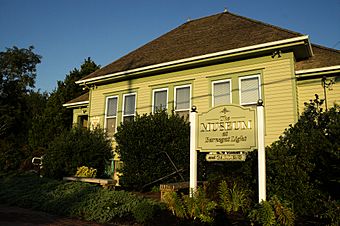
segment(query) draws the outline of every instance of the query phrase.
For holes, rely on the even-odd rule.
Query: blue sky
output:
[[[32,44],[35,48],[35,52],[42,56],[42,62],[38,67],[36,83],[36,88],[45,91],[51,92],[56,86],[58,80],[64,80],[66,74],[74,68],[79,68],[85,58],[90,57],[98,64],[104,66],[146,43],[186,22],[188,18],[194,19],[222,12],[225,7],[231,12],[305,34],[310,35],[311,42],[332,48],[340,49],[340,0],[283,0],[279,1],[269,0],[134,0],[0,0],[0,51],[5,51],[6,47],[16,46],[20,48],[27,48]]]

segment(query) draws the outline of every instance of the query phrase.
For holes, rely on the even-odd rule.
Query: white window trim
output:
[[[118,110],[118,106],[119,96],[115,95],[116,96],[110,96],[106,97],[105,109],[105,113],[104,128],[105,132],[107,129],[107,119],[113,118],[117,119],[116,120],[115,132],[117,128],[117,122]],[[107,116],[108,104],[108,100],[113,98],[117,98],[117,104],[116,108],[117,112],[116,111],[116,116]]]
[[[261,88],[262,90],[261,83],[261,76],[259,74],[255,74],[257,75],[243,76],[239,77],[239,101],[240,105],[252,105],[257,104],[257,100],[256,102],[242,103],[242,94],[241,85],[241,81],[246,79],[255,78],[255,77],[258,78],[258,83],[259,95],[259,99],[262,99],[262,92]]]
[[[183,85],[179,86],[175,86],[174,89],[174,106],[175,112],[180,111],[184,111],[188,110],[190,111],[192,104],[192,95],[191,91],[192,93],[191,85]],[[178,110],[176,109],[177,103],[176,99],[177,95],[177,89],[181,89],[179,88],[189,88],[189,108],[187,109],[180,109]]]
[[[167,95],[166,96],[166,105],[165,109],[168,109],[168,99],[169,93],[168,88],[161,88],[159,89],[154,89],[152,92],[152,112],[154,115],[155,111],[154,113],[155,104],[154,106],[155,97],[155,93],[161,91],[166,91]]]
[[[222,83],[227,82],[229,82],[230,86],[229,85],[230,98],[229,102],[232,103],[232,80],[230,79],[223,79],[225,80],[221,80],[213,81],[212,84],[212,107],[214,107],[214,84]]]
[[[122,122],[124,122],[124,117],[132,116],[136,116],[136,110],[137,100],[137,96],[136,92],[133,93],[123,94],[123,99],[122,114]],[[135,97],[135,103],[134,110],[134,114],[125,114],[125,97],[127,96],[131,96],[134,95]]]

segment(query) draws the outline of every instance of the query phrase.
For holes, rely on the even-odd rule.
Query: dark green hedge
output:
[[[102,177],[105,173],[105,169],[109,164],[109,160],[112,156],[112,148],[110,140],[106,139],[102,130],[95,130],[91,131],[83,128],[73,128],[72,130],[63,132],[60,136],[56,137],[49,145],[43,160],[43,169],[44,175],[54,178],[60,178],[64,176],[76,175],[77,167],[84,166],[91,167],[97,169],[97,176]]]
[[[165,153],[168,154],[176,166],[180,169],[186,170],[183,174],[186,179],[188,179],[189,159],[189,122],[174,114],[169,115],[164,111],[153,114],[147,115],[137,115],[134,121],[126,122],[119,127],[115,137],[117,144],[117,149],[124,164],[122,170],[122,182],[124,186],[140,189],[146,184],[165,176],[175,171],[173,166],[167,157]]]
[[[20,175],[15,174],[10,176],[8,174],[0,176],[0,203],[9,205],[13,205],[26,208],[30,208],[60,215],[69,216],[102,223],[116,221],[138,222],[139,223],[151,222],[162,210],[165,210],[163,205],[159,203],[136,195],[128,192],[107,190],[91,184],[78,182],[66,182],[58,181],[46,178],[40,178],[39,176],[30,174]]]
[[[267,155],[267,187],[269,196],[275,195],[293,204],[294,212],[299,216],[321,217],[330,218],[324,214],[330,215],[332,211],[339,212],[339,206],[336,208],[333,204],[339,201],[340,179],[339,181],[340,169],[340,106],[334,106],[326,111],[321,108],[323,101],[316,96],[315,100],[310,102],[296,124],[290,126],[279,139],[266,149]]]

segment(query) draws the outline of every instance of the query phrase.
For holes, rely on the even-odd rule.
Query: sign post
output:
[[[266,201],[266,168],[265,157],[264,130],[264,109],[263,102],[260,98],[258,101],[257,108],[257,112],[258,138],[258,178],[259,198],[259,203],[262,201]]]
[[[258,99],[257,109],[244,107],[231,104],[218,106],[210,109],[208,112],[202,113],[197,116],[196,108],[194,105],[190,114],[190,171],[189,194],[192,197],[197,189],[197,151],[207,152],[206,161],[245,161],[247,152],[258,149],[258,177],[259,203],[266,200],[266,173],[264,131],[264,112],[263,101]]]
[[[197,116],[196,107],[192,105],[192,109],[190,113],[190,172],[189,191],[190,197],[194,197],[193,196],[197,189],[197,158],[196,139],[196,114]]]

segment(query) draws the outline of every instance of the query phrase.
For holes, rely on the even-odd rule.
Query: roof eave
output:
[[[80,102],[68,103],[64,104],[61,106],[68,108],[72,108],[81,107],[88,106],[89,102],[90,101],[78,101]]]
[[[152,70],[161,70],[168,67],[176,67],[185,64],[195,63],[199,61],[205,60],[206,61],[213,60],[217,58],[226,57],[224,58],[232,57],[249,54],[249,53],[281,49],[286,48],[294,49],[294,47],[303,46],[298,51],[293,51],[297,58],[306,58],[312,56],[313,54],[310,41],[308,35],[304,35],[306,36],[301,36],[277,41],[259,44],[240,48],[229,50],[206,54],[202,55],[173,61],[152,65],[119,72],[82,80],[76,81],[76,84],[82,85],[89,84],[93,84],[99,82],[106,81],[118,78],[121,78],[128,75],[140,73],[145,72]]]
[[[336,65],[334,66],[333,66],[317,68],[303,70],[299,70],[295,71],[295,73],[296,77],[301,78],[309,77],[313,76],[317,76],[331,74],[340,73],[340,65]]]

